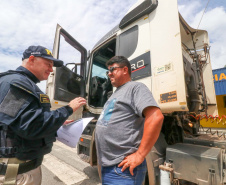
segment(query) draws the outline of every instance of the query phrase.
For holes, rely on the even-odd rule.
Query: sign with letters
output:
[[[215,89],[216,95],[226,95],[226,68],[219,68],[221,69],[217,69],[213,70],[213,78]]]
[[[226,80],[226,74],[223,72],[218,74],[217,73],[213,75],[213,80],[216,81]]]

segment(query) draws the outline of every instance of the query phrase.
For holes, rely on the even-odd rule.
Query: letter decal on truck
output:
[[[162,103],[166,103],[170,102],[177,101],[177,92],[175,91],[171,91],[173,92],[163,93],[165,94],[160,94],[160,102]]]
[[[141,61],[136,62],[136,64],[131,64],[131,68],[132,72],[134,72],[141,69],[145,67],[144,60],[139,60]]]
[[[151,51],[147,52],[135,58],[130,61],[131,65],[132,75],[131,73],[132,80],[136,80],[141,79],[146,77],[151,76],[151,65],[150,52]]]

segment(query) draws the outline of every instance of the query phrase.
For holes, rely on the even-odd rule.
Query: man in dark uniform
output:
[[[0,159],[0,184],[6,184],[41,185],[41,170],[40,166],[44,155],[50,152],[56,137],[56,132],[66,121],[69,116],[80,107],[86,104],[86,100],[80,97],[73,100],[66,106],[50,111],[51,106],[48,96],[41,91],[36,84],[37,83],[48,78],[49,74],[53,71],[52,67],[60,67],[63,65],[63,61],[54,58],[49,50],[41,46],[31,46],[23,52],[22,65],[14,71],[11,70],[4,73],[0,73],[0,132],[1,136]]]

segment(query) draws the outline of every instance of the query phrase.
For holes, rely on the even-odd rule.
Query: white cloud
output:
[[[75,0],[40,0],[36,1],[30,0],[12,0],[8,1],[4,0],[0,0],[0,72],[15,68],[20,65],[22,54],[25,49],[30,45],[43,45],[51,50],[52,48],[55,34],[56,24],[58,23],[74,37],[78,41],[89,50],[92,49],[96,42],[118,23],[123,16],[127,11],[137,0],[129,0],[125,1],[117,0],[112,1],[108,0]],[[223,45],[226,43],[225,33],[226,29],[226,13],[224,7],[213,7],[209,6],[200,26],[200,29],[206,29],[209,33],[211,44],[211,56],[213,69],[225,66],[226,56],[226,46]],[[180,12],[185,19],[192,27],[196,28],[198,24],[206,4],[199,0],[179,0],[179,8]],[[42,90],[45,89],[45,85],[42,85]]]
[[[204,29],[208,30],[209,34],[211,50],[211,56],[212,65],[214,69],[224,67],[226,64],[226,44],[225,46],[226,40],[226,12],[224,8],[222,7],[217,7],[207,12],[200,26],[201,27]]]
[[[83,44],[87,47],[91,48],[100,38],[105,33],[115,26],[128,9],[136,0],[122,1],[118,0],[112,1],[100,0],[102,1],[90,0],[86,1],[78,0],[74,1],[70,0],[59,1],[49,0],[48,1],[44,0],[35,1],[29,0],[23,0],[19,1],[15,0],[8,1],[0,0],[0,40],[1,38],[0,48],[7,48],[11,50],[20,50],[21,52],[31,44],[37,44],[44,45],[47,47],[52,47],[52,46],[56,24],[58,23]]]
[[[224,67],[226,64],[226,47],[224,43],[226,43],[226,34],[225,36],[226,28],[226,12],[224,8],[222,7],[217,7],[208,11],[207,11],[203,17],[202,21],[200,25],[199,29],[203,29],[208,31],[210,42],[211,49],[210,52],[211,60],[213,69],[220,68]],[[194,25],[198,25],[198,23],[201,17],[202,13],[203,12],[199,12],[195,17],[194,21],[190,24]]]
[[[201,6],[202,8],[202,4],[198,1],[193,1],[193,3],[179,4],[178,7],[179,11],[182,15],[184,19],[188,22],[192,22],[194,18],[194,14],[196,14],[196,13],[200,8]]]
[[[100,38],[116,25],[129,8],[136,0],[130,0],[126,1],[116,0],[112,1],[102,0],[98,1],[94,0],[85,0],[87,1],[79,0],[74,1],[72,0],[40,0],[36,1],[30,0],[12,0],[10,1],[0,0],[0,54],[0,71],[3,71],[15,68],[20,65],[23,51],[30,45],[42,45],[50,49],[52,49],[57,22],[72,35],[76,39],[89,50],[91,49]],[[40,85],[43,91],[45,85]]]
[[[222,5],[217,7],[209,6],[208,7],[202,19],[201,18],[203,14],[203,12],[207,2],[200,4],[200,1],[196,1],[192,0],[194,1],[189,1],[185,4],[179,6],[179,9],[182,15],[185,19],[190,25],[192,27],[196,29],[199,26],[199,30],[200,29],[207,30],[209,36],[210,44],[211,47],[210,54],[212,66],[213,69],[221,68],[225,66],[226,64],[226,45],[223,43],[226,43],[226,9]],[[200,26],[199,24],[200,19],[201,21]]]
[[[17,66],[19,66],[21,64],[21,60],[18,60],[18,57],[13,56],[4,54],[5,53],[0,53],[0,72],[4,72],[10,69],[15,70]]]

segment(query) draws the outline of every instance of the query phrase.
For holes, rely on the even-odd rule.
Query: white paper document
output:
[[[64,125],[59,128],[57,132],[58,138],[57,136],[57,140],[58,140],[67,145],[74,148],[77,144],[82,133],[87,125],[94,117],[90,117],[88,118],[84,118],[80,119],[68,124],[69,125]]]

